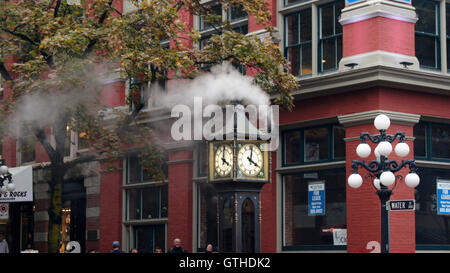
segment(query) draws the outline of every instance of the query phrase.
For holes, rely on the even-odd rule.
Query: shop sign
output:
[[[334,229],[336,228],[332,229],[333,235],[333,245],[347,245],[347,229]]]
[[[1,203],[0,206],[0,220],[7,220],[9,217],[9,204],[7,203]]]
[[[450,215],[450,180],[439,180],[438,178],[437,183],[437,214],[439,214]]]
[[[308,183],[308,215],[314,216],[315,215],[325,215],[325,182],[323,181],[319,181],[317,182],[312,182]]]
[[[28,202],[33,201],[33,194],[32,171],[32,166],[25,166],[21,167],[9,168],[9,171],[12,175],[12,181],[15,185],[15,190],[11,192],[0,193],[0,202]]]

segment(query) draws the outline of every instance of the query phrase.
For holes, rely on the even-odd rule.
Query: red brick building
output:
[[[447,213],[439,211],[438,185],[450,183],[450,4],[445,1],[425,0],[402,1],[382,0],[354,1],[269,1],[268,5],[273,14],[272,24],[278,31],[279,47],[292,64],[292,73],[298,77],[301,88],[294,91],[295,107],[292,112],[280,111],[280,145],[277,151],[271,153],[271,180],[262,188],[260,199],[260,243],[260,252],[320,251],[370,252],[374,241],[380,243],[380,202],[372,186],[366,180],[358,190],[347,186],[347,177],[352,173],[351,160],[360,160],[356,153],[360,132],[378,133],[373,124],[374,117],[382,113],[390,117],[391,125],[387,133],[404,132],[411,151],[407,157],[416,159],[421,181],[416,189],[409,188],[401,180],[393,192],[392,200],[416,199],[416,211],[389,212],[391,252],[404,252],[450,250],[450,230]],[[174,238],[180,238],[185,248],[191,252],[201,251],[209,242],[217,248],[217,196],[213,186],[207,183],[206,144],[200,141],[167,142],[167,181],[149,181],[137,158],[132,155],[117,163],[121,171],[97,174],[98,163],[87,163],[69,173],[63,192],[68,217],[66,239],[80,241],[84,250],[94,248],[106,253],[114,240],[119,240],[124,251],[136,248],[151,253],[157,245],[167,251]],[[42,252],[46,251],[48,191],[45,163],[47,159],[43,150],[37,143],[34,156],[20,153],[17,146],[26,141],[26,133],[21,140],[3,139],[3,156],[10,166],[33,165],[34,203],[10,204],[10,221],[2,223],[16,251],[23,248],[28,231],[35,247]],[[217,12],[230,20],[240,32],[264,36],[265,32],[253,18],[238,10],[223,10],[218,7]],[[128,82],[118,78],[105,83],[103,94],[106,102],[113,106],[124,105]],[[321,182],[325,188],[325,213],[318,215],[308,214],[308,184]],[[202,33],[201,47],[213,30],[198,17],[183,13],[183,19]],[[150,105],[147,109],[149,122],[168,122],[171,115]],[[332,229],[347,229],[347,245],[334,243]],[[72,132],[73,148],[69,157],[74,157],[83,150],[77,134]],[[125,12],[131,10],[129,4],[118,1],[118,9]],[[18,222],[23,227],[20,232],[14,231]],[[206,5],[219,5],[214,1],[205,1]],[[404,177],[409,171],[405,169],[400,172]],[[402,160],[392,154],[390,159]]]

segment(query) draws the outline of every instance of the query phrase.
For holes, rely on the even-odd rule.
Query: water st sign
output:
[[[415,200],[392,200],[387,202],[387,209],[391,211],[411,211],[415,210]]]
[[[450,215],[450,180],[443,180],[437,179],[436,183],[437,185],[437,214],[446,215]]]
[[[308,215],[314,216],[315,215],[325,215],[325,185],[324,181],[319,181],[317,182],[312,182],[308,183]]]

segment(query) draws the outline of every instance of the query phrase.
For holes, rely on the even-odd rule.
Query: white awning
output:
[[[0,202],[29,202],[33,201],[33,195],[32,166],[25,166],[21,167],[8,168],[8,170],[12,175],[12,181],[15,185],[15,190],[11,192],[0,193]],[[3,183],[9,183],[6,179]]]

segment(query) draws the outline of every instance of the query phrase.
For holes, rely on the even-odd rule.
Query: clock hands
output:
[[[253,150],[253,146],[249,146],[251,147],[251,152],[249,157],[246,158],[250,161],[249,162],[253,164],[254,166],[259,167],[257,163],[255,163],[252,159]]]
[[[225,146],[223,146],[222,157],[223,158],[221,158],[223,163],[225,163],[229,166],[231,165],[226,161],[225,156]]]

